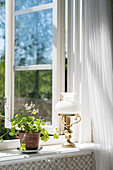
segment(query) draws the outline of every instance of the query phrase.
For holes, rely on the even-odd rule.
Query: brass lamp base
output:
[[[75,148],[76,147],[74,143],[70,141],[70,140],[72,136],[73,131],[69,128],[71,128],[73,124],[79,123],[81,121],[81,117],[78,113],[76,114],[59,114],[61,113],[57,114],[62,117],[62,121],[64,125],[64,127],[67,129],[64,131],[65,137],[67,141],[66,143],[62,144],[62,147],[67,148]],[[75,116],[75,120],[76,120],[74,123],[70,124],[70,120],[71,116]]]
[[[75,144],[72,142],[70,143],[66,143],[62,144],[62,147],[67,148],[76,148]]]

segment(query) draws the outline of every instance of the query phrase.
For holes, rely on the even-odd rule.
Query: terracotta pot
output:
[[[25,147],[26,145],[26,150],[33,150],[38,149],[39,146],[40,132],[36,132],[32,133],[33,134],[23,132],[19,132],[20,144],[23,145],[21,144],[26,144]]]

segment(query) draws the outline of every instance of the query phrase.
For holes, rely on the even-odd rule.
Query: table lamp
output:
[[[66,140],[67,140],[66,143],[62,144],[62,147],[69,148],[71,148],[76,147],[74,143],[70,140],[72,136],[73,131],[69,128],[71,128],[73,124],[76,124],[80,122],[81,120],[81,115],[80,117],[79,113],[81,109],[81,107],[79,103],[75,101],[75,94],[77,93],[73,93],[67,92],[66,93],[62,92],[63,100],[58,102],[55,107],[56,110],[59,116],[61,116],[61,119],[63,123],[65,128],[64,132]],[[71,123],[71,117],[74,116],[75,118],[75,122]]]

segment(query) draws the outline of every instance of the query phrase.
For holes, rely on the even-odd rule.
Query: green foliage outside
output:
[[[0,99],[4,97],[3,96],[5,95],[5,56],[4,54],[1,58],[0,65]]]
[[[52,72],[51,70],[47,70],[39,71],[35,70],[33,71],[22,71],[20,72],[16,71],[15,74],[15,112],[17,112],[20,107],[27,102],[28,103],[30,104],[31,100],[34,104],[35,102],[36,107],[38,107],[40,111],[40,116],[46,121],[52,121],[52,84]]]
[[[14,136],[10,136],[9,133],[8,135],[9,129],[7,129],[3,126],[5,126],[5,114],[4,105],[4,101],[2,100],[0,100],[0,136],[4,135],[3,136],[3,138],[4,140],[15,139],[15,134]]]

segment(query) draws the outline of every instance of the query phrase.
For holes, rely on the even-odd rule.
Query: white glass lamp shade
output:
[[[58,102],[55,107],[55,110],[59,113],[67,114],[78,113],[81,111],[81,105],[77,102],[75,100],[75,93],[71,93],[67,92],[68,93],[61,93],[63,96],[63,100]]]

